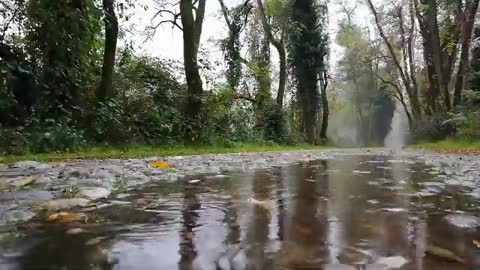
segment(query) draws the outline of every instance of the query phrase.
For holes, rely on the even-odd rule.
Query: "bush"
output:
[[[85,132],[76,128],[73,124],[66,120],[57,121],[52,119],[48,119],[35,125],[28,134],[29,151],[34,153],[47,152],[65,152],[76,151],[86,146],[87,145],[87,141],[85,137]]]
[[[0,155],[12,154],[17,155],[25,154],[28,149],[28,139],[25,135],[23,131],[24,128],[22,127],[9,128],[0,126]]]
[[[441,114],[437,114],[427,117],[426,117],[416,124],[416,127],[413,131],[410,140],[414,142],[418,142],[428,140],[441,140],[446,138],[451,135],[455,133],[455,126],[449,121],[450,117],[448,114],[443,113]]]
[[[179,135],[179,127],[181,126],[183,119],[180,112],[174,107],[164,105],[156,106],[153,100],[150,96],[142,95],[138,95],[128,98],[118,98],[110,99],[98,105],[95,121],[95,137],[98,142],[106,142],[114,145],[134,143],[141,143],[167,145],[175,143],[178,139]]]
[[[463,105],[459,109],[457,113],[453,114],[449,122],[449,123],[453,124],[456,129],[456,136],[460,137],[464,139],[480,139],[480,112],[478,102],[480,99],[480,93],[471,90],[469,91],[465,91]]]
[[[30,122],[27,126],[23,127],[7,128],[0,128],[0,153],[5,154],[17,154],[51,152],[64,152],[75,151],[87,145],[84,132],[76,128],[66,120],[56,121],[52,119],[48,119],[44,121],[40,121],[36,120]]]

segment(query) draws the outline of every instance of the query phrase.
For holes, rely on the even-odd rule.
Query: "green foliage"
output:
[[[68,185],[63,191],[63,197],[68,198],[74,198],[80,192],[80,188],[78,186],[72,185]]]
[[[113,193],[117,194],[127,192],[128,188],[128,182],[122,177],[123,178],[116,179],[112,184],[112,189]]]
[[[175,139],[178,134],[175,133],[182,122],[182,117],[179,111],[172,107],[164,106],[157,106],[151,96],[143,96],[137,95],[130,98],[113,98],[99,104],[96,112],[95,125],[95,136],[100,143],[103,139],[108,143],[116,145],[128,143],[139,142],[167,145],[174,143]]]
[[[458,112],[454,113],[448,122],[454,125],[456,129],[456,136],[462,139],[480,139],[480,109],[478,105],[480,102],[480,93],[472,90],[464,91],[464,100],[463,105]]]
[[[455,128],[453,124],[450,120],[450,116],[447,114],[436,114],[431,116],[423,118],[420,122],[416,123],[416,126],[412,132],[410,140],[416,142],[431,140],[441,140],[446,138],[451,135],[455,133]]]
[[[12,128],[0,127],[0,153],[7,154],[23,154],[29,152],[33,153],[50,152],[65,152],[76,151],[87,145],[84,132],[74,127],[73,125],[61,120],[45,119],[47,120],[41,121],[35,120],[25,126],[21,126]]]

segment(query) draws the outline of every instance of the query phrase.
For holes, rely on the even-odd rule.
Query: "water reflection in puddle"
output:
[[[89,212],[89,221],[85,223],[58,224],[32,223],[25,225],[26,236],[2,248],[0,269],[250,269],[351,269],[335,267],[340,265],[360,267],[355,269],[464,269],[475,269],[480,251],[473,240],[480,240],[480,219],[476,217],[479,201],[472,196],[468,187],[443,185],[430,169],[418,163],[391,159],[379,156],[352,156],[256,171],[248,174],[235,174],[222,177],[196,176],[177,183],[167,183],[116,197],[111,206]],[[365,268],[360,265],[371,265]]]

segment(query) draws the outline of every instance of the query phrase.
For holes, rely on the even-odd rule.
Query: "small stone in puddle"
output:
[[[81,228],[71,228],[67,230],[66,233],[66,234],[73,235],[80,234],[85,232],[85,230]]]
[[[383,208],[382,210],[386,212],[395,213],[401,213],[406,212],[406,209],[402,208]]]
[[[111,191],[105,188],[99,187],[84,187],[86,188],[82,188],[79,194],[79,197],[83,197],[92,200],[96,200],[102,198],[107,198],[111,193]]]
[[[220,175],[215,175],[207,177],[209,179],[222,179],[227,177],[226,175],[218,174]]]
[[[198,179],[192,179],[194,180],[190,180],[189,183],[192,184],[200,183],[202,181]]]
[[[445,216],[445,221],[446,219],[447,223],[455,227],[462,229],[472,229],[480,226],[480,218],[473,216],[466,215],[460,214],[451,214],[453,215],[449,215]]]
[[[367,171],[353,170],[353,173],[356,174],[371,174],[371,171]]]
[[[401,256],[393,256],[391,257],[383,257],[379,258],[376,262],[376,264],[383,265],[384,265],[391,269],[398,269],[404,267],[408,262],[408,260]]]
[[[104,237],[95,237],[97,238],[88,239],[90,240],[86,241],[85,245],[88,246],[90,246],[95,245],[99,243],[106,238]]]

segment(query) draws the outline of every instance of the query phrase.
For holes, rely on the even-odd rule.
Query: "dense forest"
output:
[[[256,0],[157,0],[153,1],[125,0],[0,0],[0,154],[16,154],[76,150],[95,145],[125,146],[139,144],[160,146],[185,145],[231,145],[239,143],[295,144],[299,143],[322,144],[330,142],[341,145],[383,145],[395,122],[406,122],[406,130],[399,130],[411,141],[442,139],[448,137],[480,139],[480,45],[477,40],[480,36],[480,26],[477,19],[479,0],[400,0],[396,1]],[[148,39],[162,31],[177,31],[182,33],[183,58],[179,60],[157,57],[129,45],[132,39],[139,39],[128,31],[128,21],[143,15],[139,11],[152,11],[141,37]],[[211,45],[202,44],[202,35],[209,25],[205,23],[207,5],[219,6],[216,16],[226,32],[215,38],[215,49],[220,50],[224,59],[220,70],[209,60]]]

